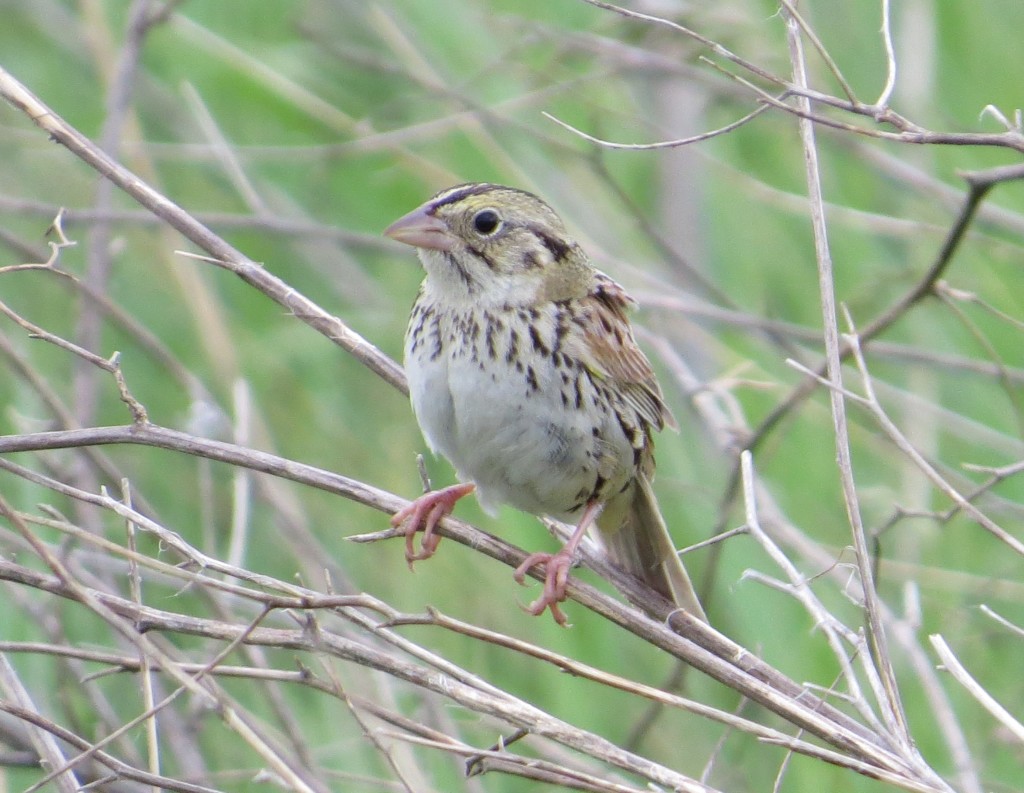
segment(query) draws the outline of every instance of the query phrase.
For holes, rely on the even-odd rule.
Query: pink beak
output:
[[[383,235],[408,245],[420,248],[449,251],[455,246],[456,238],[449,232],[447,224],[430,213],[427,204],[398,219],[385,230]]]

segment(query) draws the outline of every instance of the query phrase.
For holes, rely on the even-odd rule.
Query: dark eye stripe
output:
[[[564,260],[568,255],[571,249],[571,243],[554,236],[537,227],[531,229],[539,238],[544,246],[549,251],[556,262]]]

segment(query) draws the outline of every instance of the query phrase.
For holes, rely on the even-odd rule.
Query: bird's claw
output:
[[[391,525],[396,528],[405,524],[405,558],[411,570],[414,562],[431,557],[436,551],[441,539],[435,530],[440,521],[451,513],[457,501],[473,492],[476,487],[472,482],[452,486],[423,494],[394,515],[391,520]],[[420,551],[416,551],[414,541],[415,534],[420,530],[424,531],[420,546]]]
[[[558,604],[566,600],[566,590],[569,573],[575,563],[573,551],[565,548],[554,554],[540,552],[531,554],[514,571],[513,577],[520,584],[524,584],[525,575],[532,567],[543,563],[546,567],[545,579],[541,595],[524,609],[529,613],[537,617],[548,608],[557,624],[564,627],[569,623]]]

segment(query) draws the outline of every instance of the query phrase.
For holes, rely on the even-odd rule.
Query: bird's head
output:
[[[471,183],[443,190],[417,209],[394,222],[384,233],[388,237],[416,247],[428,275],[427,287],[442,291],[447,298],[510,305],[524,305],[583,296],[589,289],[595,274],[580,246],[569,237],[560,218],[545,202],[529,192],[493,184]]]

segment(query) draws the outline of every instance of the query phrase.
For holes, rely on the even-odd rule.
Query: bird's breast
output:
[[[627,484],[633,473],[635,451],[607,391],[569,351],[570,320],[557,315],[557,307],[509,309],[505,311],[445,309],[437,305],[416,305],[406,339],[406,366],[414,412],[429,446],[453,463],[461,478],[476,482],[479,500],[488,509],[504,502],[528,512],[569,520],[599,491],[616,492]]]

